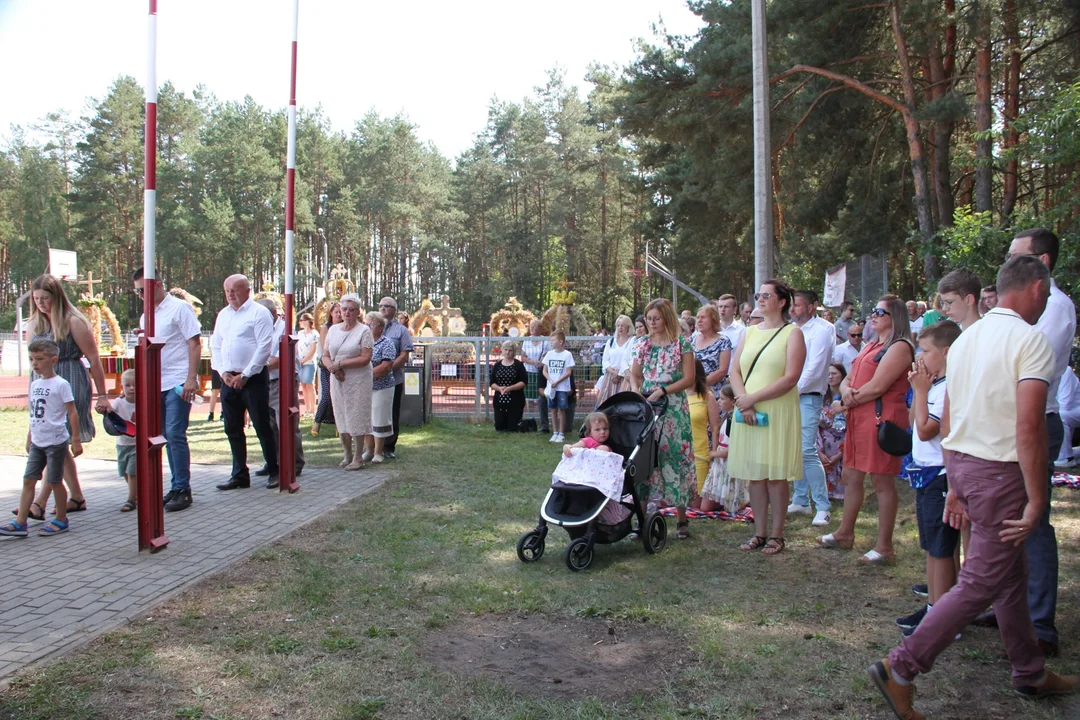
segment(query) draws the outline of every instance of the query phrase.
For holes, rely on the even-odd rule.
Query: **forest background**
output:
[[[301,108],[297,141],[296,288],[299,307],[313,300],[328,267],[340,261],[349,268],[366,305],[391,294],[409,311],[424,297],[448,294],[474,330],[512,294],[534,312],[548,307],[555,281],[570,278],[587,318],[604,326],[668,289],[626,271],[641,266],[646,245],[688,284],[712,297],[729,291],[744,299],[753,291],[753,182],[750,8],[748,0],[689,2],[707,25],[693,37],[657,33],[626,67],[595,66],[585,96],[556,70],[522,102],[493,102],[472,147],[453,160],[420,141],[407,116],[366,115],[350,132],[335,132],[320,108]],[[907,297],[927,297],[940,275],[962,265],[991,283],[1013,232],[1023,227],[1049,226],[1064,239],[1057,280],[1074,298],[1080,293],[1080,0],[843,0],[770,0],[768,7],[777,273],[798,287],[821,288],[826,269],[865,253],[887,253],[891,290]],[[143,90],[132,77],[119,77],[83,119],[52,113],[31,134],[15,127],[0,160],[0,326],[14,326],[14,301],[46,267],[48,247],[78,250],[80,271],[103,279],[102,295],[128,328],[140,310],[128,277],[142,262]],[[163,279],[204,299],[207,325],[220,305],[222,278],[235,271],[282,288],[286,119],[284,110],[218,100],[202,86],[188,92],[165,82],[158,103],[158,253]],[[695,308],[692,297],[682,294],[679,307]]]

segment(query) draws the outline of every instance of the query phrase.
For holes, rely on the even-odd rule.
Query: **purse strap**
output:
[[[758,361],[771,342],[780,334],[780,332],[790,324],[789,322],[785,322],[768,340],[761,349],[751,364],[750,368],[743,380],[744,388]]]
[[[875,356],[874,361],[875,363],[879,363],[883,358],[891,346],[900,339],[899,338],[891,341]],[[883,409],[883,405],[880,395],[875,401],[875,410],[876,418],[880,424],[881,420],[881,416]],[[904,340],[905,344],[912,350],[913,358],[914,360],[914,351],[906,340]]]

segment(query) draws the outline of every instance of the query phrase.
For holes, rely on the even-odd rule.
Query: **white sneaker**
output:
[[[561,443],[565,441],[565,437],[564,433],[559,432],[561,433],[557,433],[557,442]]]
[[[827,526],[831,521],[831,515],[829,511],[818,511],[815,516],[812,522],[812,526]]]
[[[561,442],[561,437],[560,439],[559,433],[553,433],[550,439],[549,438],[549,442],[554,443]]]
[[[793,503],[787,507],[787,515],[802,514],[808,515],[811,514],[811,509],[809,505],[801,505]]]

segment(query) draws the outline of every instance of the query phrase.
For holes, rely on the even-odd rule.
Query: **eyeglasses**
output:
[[[768,300],[773,297],[773,293],[764,292],[766,293],[755,293],[754,297],[755,301],[760,300]]]
[[[391,308],[396,309],[396,306],[388,304],[380,304],[378,307],[381,309],[387,308]]]
[[[879,318],[883,316],[891,316],[890,312],[882,308],[876,308],[871,311],[871,315]]]
[[[1005,257],[1005,262],[1008,262],[1017,257],[1026,257],[1041,258],[1041,254],[1033,253],[1007,253]]]
[[[142,287],[137,287],[139,288],[134,288],[134,292],[141,297],[144,293],[144,288]]]

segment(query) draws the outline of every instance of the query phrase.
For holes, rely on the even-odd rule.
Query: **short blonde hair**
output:
[[[517,346],[515,342],[510,340],[502,341],[500,348],[504,351],[508,348],[512,349],[516,355],[517,351]]]
[[[129,378],[134,380],[136,376],[136,372],[134,368],[128,368],[122,372],[121,377],[121,384]]]

